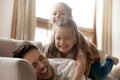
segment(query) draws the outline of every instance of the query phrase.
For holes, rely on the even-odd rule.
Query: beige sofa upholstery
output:
[[[113,68],[110,74],[108,75],[111,77],[113,77],[117,79],[115,80],[120,80],[120,62],[117,66],[113,66]],[[107,79],[110,80],[114,80],[112,79]]]
[[[12,52],[16,44],[24,40],[17,40],[9,38],[4,37],[0,37],[0,56],[3,57],[11,57],[12,56]],[[32,42],[36,45],[38,46],[38,49],[39,47],[42,51],[43,49],[41,42],[37,42],[31,41]]]
[[[6,57],[0,57],[0,80],[36,80],[36,79],[32,65],[27,61],[22,59],[12,58],[8,57],[10,58]]]
[[[18,40],[7,38],[1,38],[0,36],[0,57],[4,57],[2,56],[7,57],[11,57],[12,56],[12,52],[14,48],[16,43],[20,42],[23,40]],[[114,77],[118,79],[116,80],[120,80],[120,63],[116,66],[114,66],[109,76],[111,77]],[[32,41],[34,44],[38,46],[38,49],[39,47],[42,51],[43,49],[42,44],[40,42],[36,42]],[[104,53],[103,50],[100,50],[101,54],[102,57],[100,58],[102,59],[101,62],[102,64],[104,60],[103,61],[104,57]],[[114,80],[112,78],[110,79],[107,80]],[[1,79],[0,78],[0,80],[1,80]]]

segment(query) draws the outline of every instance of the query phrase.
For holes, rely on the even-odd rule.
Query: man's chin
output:
[[[47,80],[51,78],[51,76],[50,75],[46,76],[41,76],[41,75],[37,77],[37,80]]]
[[[51,78],[43,77],[45,78],[41,77],[38,77],[37,80],[47,80]]]
[[[37,75],[37,80],[49,80],[54,78],[54,71],[52,67],[50,66],[48,66],[48,68],[46,72],[42,75],[42,74]]]

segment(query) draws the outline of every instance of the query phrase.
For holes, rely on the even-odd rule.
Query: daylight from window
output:
[[[51,11],[52,6],[56,3],[61,2],[63,2],[67,4],[72,8],[72,12],[73,18],[77,25],[81,27],[82,27],[92,28],[93,27],[94,19],[94,12],[95,0],[36,0],[36,17],[42,17],[40,18],[50,19]],[[48,39],[50,35],[52,32],[44,29],[38,28],[36,28],[35,39],[36,41],[40,40],[42,40],[43,43],[46,42],[47,42],[50,40]],[[42,36],[44,37],[43,40],[42,39],[41,35]]]
[[[72,9],[73,14],[73,18],[76,22],[78,26],[85,27],[87,27],[92,28],[93,26],[94,11],[95,2],[94,4],[95,1],[93,0],[36,0],[36,16],[39,17],[43,18],[50,19],[51,11],[52,6],[56,3],[60,2],[64,2],[68,4]]]

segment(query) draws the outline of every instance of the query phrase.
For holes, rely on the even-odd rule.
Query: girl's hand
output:
[[[77,65],[74,71],[74,74],[72,80],[83,80],[84,75],[86,68],[86,60],[85,56],[81,55],[79,55],[79,57],[78,55],[76,59],[77,61]]]

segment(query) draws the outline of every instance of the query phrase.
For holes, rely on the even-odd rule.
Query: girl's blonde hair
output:
[[[54,9],[54,6],[59,5],[59,4],[63,6],[67,12],[70,18],[71,16],[72,18],[72,11],[71,7],[66,4],[67,3],[60,2],[58,3],[56,3],[53,7]]]
[[[52,9],[57,5],[60,5],[64,7],[64,8],[67,12],[67,14],[68,14],[70,19],[72,19],[72,10],[70,6],[65,3],[61,2],[58,3],[54,4],[56,5],[53,5]],[[53,26],[53,22],[52,24],[49,20],[49,28],[52,28]],[[52,15],[52,10],[51,12]],[[67,18],[66,16],[65,18]]]

